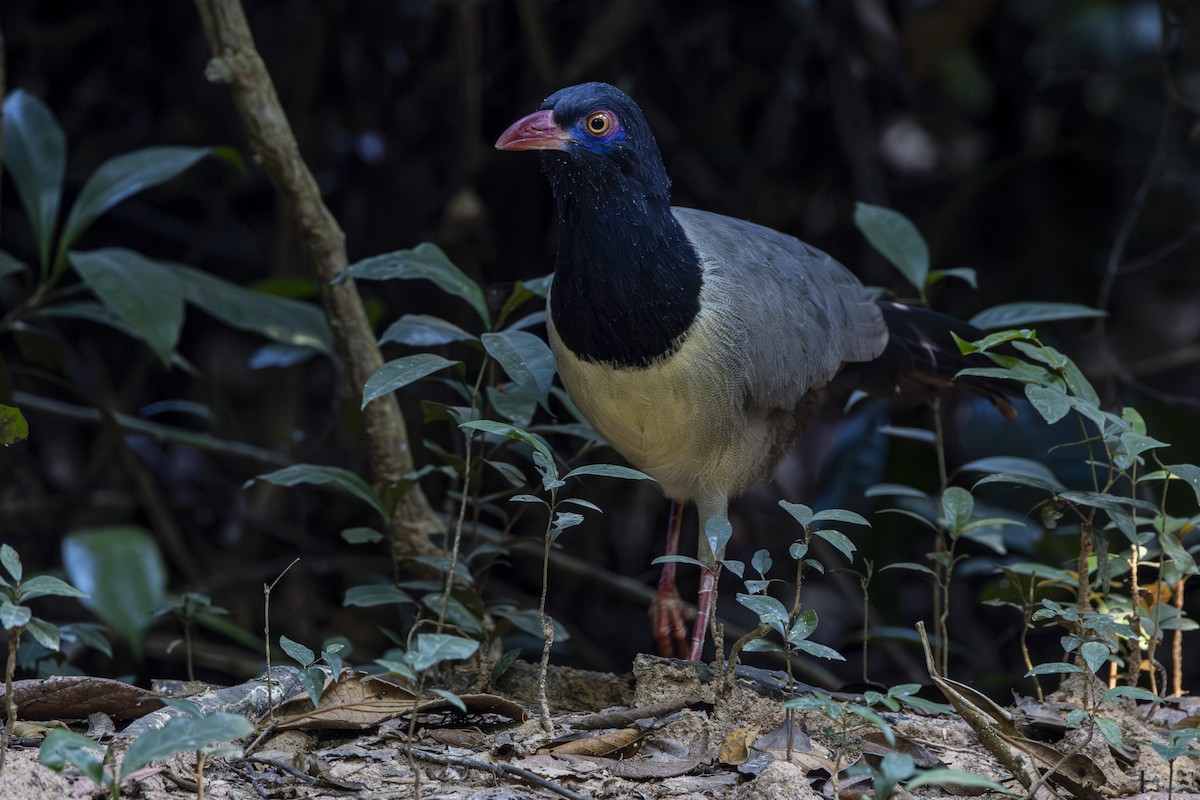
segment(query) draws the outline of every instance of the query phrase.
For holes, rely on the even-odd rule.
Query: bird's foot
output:
[[[658,650],[663,656],[685,659],[689,657],[691,646],[686,623],[695,617],[694,609],[685,607],[677,593],[673,591],[665,592],[659,591],[650,607],[650,616]]]

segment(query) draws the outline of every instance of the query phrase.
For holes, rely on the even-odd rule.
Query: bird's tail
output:
[[[879,304],[889,335],[889,340],[882,354],[875,361],[847,365],[847,377],[861,389],[873,394],[912,404],[926,403],[952,390],[965,391],[985,397],[1009,420],[1018,414],[1009,399],[1016,396],[1018,387],[1011,381],[972,376],[955,377],[960,370],[970,367],[993,366],[984,356],[961,354],[951,333],[967,341],[974,341],[984,337],[983,332],[968,323],[929,309],[880,300]]]

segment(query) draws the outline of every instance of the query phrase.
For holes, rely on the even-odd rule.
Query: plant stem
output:
[[[7,752],[17,717],[17,708],[13,692],[13,679],[15,674],[16,658],[19,647],[19,641],[24,628],[19,626],[9,630],[8,653],[5,672],[5,693],[6,721],[0,741],[0,775],[3,771]]]

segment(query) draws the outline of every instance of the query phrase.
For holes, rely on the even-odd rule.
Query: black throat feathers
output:
[[[579,359],[625,368],[644,368],[674,352],[699,313],[702,272],[699,257],[672,213],[666,195],[651,196],[617,169],[591,166],[583,180],[570,159],[554,154],[545,160],[559,209],[560,225],[555,275],[551,292],[551,317],[559,338]]]

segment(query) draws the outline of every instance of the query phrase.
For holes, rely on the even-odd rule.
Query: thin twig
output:
[[[516,777],[553,792],[571,800],[593,800],[587,796],[574,791],[523,768],[501,763],[493,763],[471,758],[439,754],[402,745],[413,757],[434,763],[449,766],[456,766],[488,772],[498,777]]]

